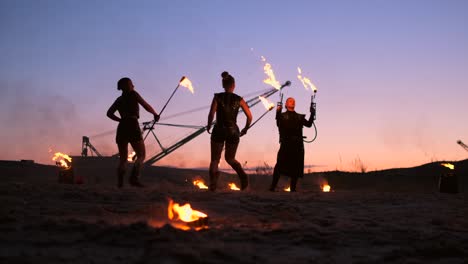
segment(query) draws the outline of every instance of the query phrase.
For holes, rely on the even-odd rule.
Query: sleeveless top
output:
[[[139,118],[139,110],[138,97],[140,96],[137,92],[133,90],[133,91],[127,93],[125,92],[119,97],[118,97],[116,101],[117,103],[117,109],[120,115],[123,119],[128,118]]]
[[[237,116],[239,112],[241,97],[236,94],[232,93],[222,92],[224,93],[217,93],[214,97],[217,103],[216,122],[215,126],[228,127],[232,127],[237,125]]]

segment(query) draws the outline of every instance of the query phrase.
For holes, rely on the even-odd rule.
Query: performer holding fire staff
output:
[[[306,119],[304,114],[295,113],[295,99],[291,97],[286,100],[285,106],[287,111],[281,114],[282,107],[282,103],[278,103],[276,118],[277,125],[279,129],[280,139],[280,148],[277,157],[277,162],[274,169],[273,175],[273,179],[271,184],[270,191],[275,191],[280,175],[286,175],[290,177],[290,191],[295,192],[298,179],[303,177],[304,173],[304,154],[303,131],[303,126],[307,127],[311,127],[315,119],[315,108],[313,107],[313,103],[311,104],[309,121]]]
[[[219,175],[218,167],[220,160],[224,144],[225,146],[225,160],[236,172],[240,179],[242,191],[248,186],[248,178],[240,163],[235,158],[236,153],[240,140],[240,136],[246,134],[252,120],[252,116],[249,108],[243,98],[233,92],[235,87],[235,78],[225,71],[221,74],[222,80],[222,85],[226,92],[215,94],[213,99],[208,117],[207,129],[208,133],[212,125],[215,113],[216,113],[216,120],[211,137],[211,159],[209,171],[210,180],[209,189],[214,192],[217,186],[217,182]],[[240,132],[237,123],[237,117],[240,107],[246,116],[246,123],[244,128]]]
[[[116,141],[119,151],[119,164],[117,172],[119,188],[123,187],[124,177],[126,170],[128,154],[128,144],[130,143],[136,154],[136,159],[129,180],[130,185],[138,187],[145,187],[139,180],[140,173],[145,157],[145,147],[138,121],[139,117],[139,104],[142,105],[145,110],[154,115],[155,123],[159,120],[160,116],[156,112],[134,89],[134,86],[130,78],[124,77],[118,81],[117,88],[118,90],[122,90],[122,95],[116,99],[107,112],[107,116],[113,120],[119,122],[116,137]],[[114,114],[117,110],[120,114],[120,118]]]

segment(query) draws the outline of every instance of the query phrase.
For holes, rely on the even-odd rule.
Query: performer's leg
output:
[[[269,190],[271,191],[275,191],[277,185],[280,177],[279,167],[278,164],[276,164],[273,172],[273,177],[271,185]]]
[[[248,177],[244,170],[243,170],[242,166],[235,158],[236,153],[238,145],[238,143],[233,144],[231,143],[226,143],[225,158],[226,162],[235,170],[238,175],[240,179],[241,185],[241,190],[244,190],[248,185]]]
[[[136,159],[129,179],[129,183],[133,186],[140,187],[144,187],[144,186],[140,181],[140,173],[146,154],[144,142],[145,141],[141,140],[136,142],[131,142],[132,147],[134,150],[136,154]]]
[[[290,185],[291,183],[290,191],[292,192],[296,192],[296,189],[298,178],[297,176],[291,176]]]
[[[221,143],[217,142],[211,141],[211,158],[209,170],[209,175],[210,179],[209,190],[214,191],[216,190],[217,186],[217,181],[219,177],[219,173],[218,168],[224,144],[222,141]]]
[[[117,171],[118,183],[117,187],[122,188],[123,186],[124,176],[126,172],[127,161],[128,151],[128,143],[126,142],[124,143],[118,143],[119,155],[119,163]]]

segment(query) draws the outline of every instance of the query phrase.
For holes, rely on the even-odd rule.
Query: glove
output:
[[[158,122],[160,118],[160,115],[156,114],[154,114],[154,122]]]
[[[240,135],[241,136],[246,135],[244,134],[248,134],[247,133],[248,128],[245,128],[241,130]]]

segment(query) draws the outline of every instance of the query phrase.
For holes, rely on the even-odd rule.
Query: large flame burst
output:
[[[267,62],[265,57],[261,56],[262,61],[265,62],[264,69],[264,71],[267,76],[267,77],[264,81],[264,83],[268,84],[275,88],[279,90],[281,87],[280,83],[276,79],[276,77],[273,71],[271,64]]]
[[[309,78],[302,76],[302,71],[300,67],[297,67],[298,72],[299,74],[297,76],[298,78],[301,82],[306,90],[308,90],[310,88],[314,93],[317,92],[317,88],[316,87],[311,81]]]

